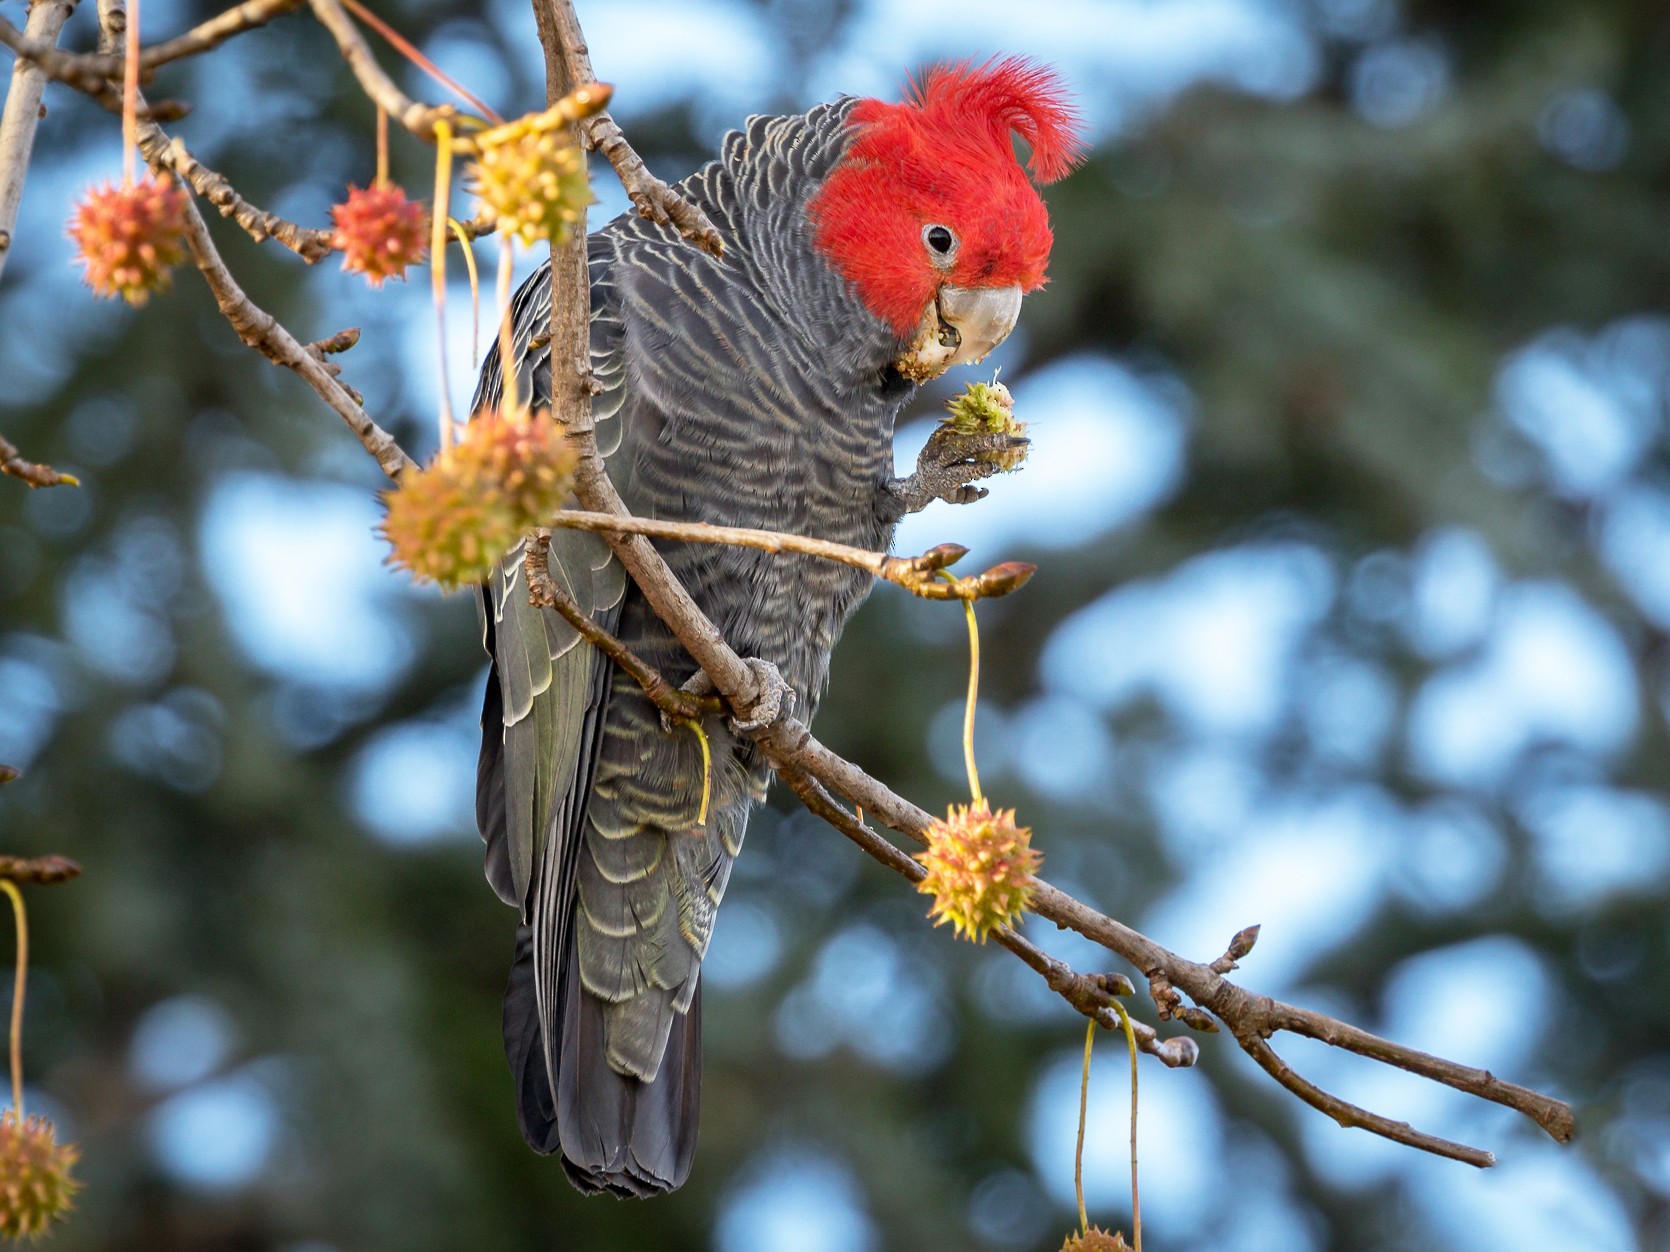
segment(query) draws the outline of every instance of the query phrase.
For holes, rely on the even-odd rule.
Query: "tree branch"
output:
[[[15,62],[3,111],[0,115],[0,272],[10,254],[23,189],[32,152],[34,137],[43,112],[42,99],[47,76],[35,65]],[[27,11],[26,30],[28,40],[52,50],[67,19],[73,11],[76,0],[39,0]],[[16,29],[0,18],[0,24],[16,35]]]
[[[79,480],[72,475],[62,473],[45,464],[35,463],[24,459],[17,448],[4,437],[0,435],[0,473],[19,479],[33,488],[49,487],[63,485],[79,485]]]
[[[100,95],[113,86],[119,85],[124,71],[123,56],[113,53],[73,54],[55,48],[55,38],[43,38],[26,29],[22,34],[0,18],[0,43],[6,44],[19,58],[33,63],[46,76],[89,94]],[[248,0],[174,38],[140,49],[141,80],[160,65],[215,49],[234,36],[262,26],[300,6],[303,0]]]
[[[1264,1042],[1269,1033],[1301,1020],[1312,1026],[1321,1016],[1247,993],[1204,964],[1186,960],[1133,929],[1094,910],[1039,879],[1031,910],[1100,943],[1147,975],[1162,1019],[1178,1016],[1193,1024],[1201,1020],[1183,1011],[1174,988],[1179,988],[1227,1024],[1243,1048],[1288,1088],[1337,1119],[1421,1149],[1483,1166],[1493,1162],[1489,1154],[1440,1140],[1360,1110],[1292,1074],[1270,1069]],[[599,457],[591,419],[585,314],[589,309],[589,288],[580,242],[552,250],[552,314],[553,408],[569,426],[581,454],[575,489],[581,504],[591,512],[626,514]],[[735,712],[744,713],[760,698],[754,673],[726,643],[643,535],[609,532],[603,536],[650,603]],[[809,777],[898,832],[924,841],[929,814],[819,744],[797,719],[781,718],[751,734],[780,775]],[[1562,1143],[1572,1135],[1572,1112],[1565,1104],[1459,1065],[1381,1040],[1362,1032],[1322,1031],[1310,1036],[1522,1111]],[[569,0],[533,0],[548,68],[547,98],[558,99],[569,81],[590,77],[582,38]]]
[[[31,858],[24,858],[0,853],[0,878],[27,885],[55,885],[69,881],[81,874],[82,868],[77,862],[59,855],[48,855]]]
[[[918,557],[900,558],[826,540],[784,532],[624,516],[611,513],[569,509],[552,518],[552,526],[601,533],[626,534],[688,542],[740,546],[777,554],[788,552],[813,556],[858,568],[900,586],[925,599],[964,600],[1005,595],[1024,586],[1037,567],[1021,562],[1006,562],[975,577],[947,579],[940,573],[961,558],[968,550],[956,544],[943,544]]]
[[[391,479],[416,464],[391,436],[371,419],[348,389],[335,378],[335,368],[323,359],[334,343],[328,340],[312,348],[303,345],[273,317],[253,303],[226,267],[194,202],[187,201],[186,237],[193,259],[209,286],[221,311],[241,340],[275,363],[297,372],[346,423]],[[168,138],[155,123],[139,124],[140,148],[154,169],[166,168],[159,159],[169,146]],[[120,0],[101,0],[102,7]]]
[[[337,0],[307,0],[314,15],[335,39],[341,54],[367,95],[396,122],[425,142],[436,142],[436,121],[458,117],[458,110],[451,105],[431,106],[418,103],[405,95],[381,67],[356,24]]]
[[[252,204],[240,196],[224,176],[204,165],[188,151],[178,137],[170,139],[157,127],[141,128],[139,141],[142,154],[153,168],[171,170],[200,196],[217,207],[222,217],[230,218],[258,243],[272,238],[312,265],[334,252],[333,231],[304,227]]]
[[[580,123],[588,148],[602,153],[610,163],[639,214],[662,225],[671,225],[681,236],[715,257],[723,254],[723,240],[703,211],[653,175],[629,144],[617,123],[605,110]],[[535,11],[547,57],[548,91],[553,83],[565,81],[570,88],[597,81],[589,57],[589,51],[570,0],[535,0]],[[560,76],[554,78],[552,71],[560,68]]]

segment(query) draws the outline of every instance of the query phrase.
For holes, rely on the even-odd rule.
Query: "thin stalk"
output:
[[[10,1068],[14,1111],[20,1125],[24,1117],[22,1069],[22,1027],[28,957],[28,934],[25,908],[21,893],[10,879],[0,878],[0,887],[10,899],[15,920],[17,953],[13,1000],[10,1024]]]
[[[976,805],[983,806],[985,802],[978,779],[974,743],[974,730],[979,672],[979,640],[973,600],[964,600],[965,605],[970,643],[970,671],[963,732],[963,746],[972,799]]]
[[[501,247],[497,281],[497,301],[501,312],[498,335],[501,381],[501,414],[513,417],[520,413],[517,373],[513,356],[513,342],[514,334],[511,304],[511,289],[514,259],[514,242],[507,232],[501,235]]]
[[[375,184],[379,189],[387,185],[388,179],[388,117],[386,109],[379,105],[377,112],[377,171]]]
[[[435,122],[437,156],[435,193],[432,218],[431,260],[433,297],[437,323],[437,363],[440,398],[439,413],[439,449],[443,454],[453,443],[454,420],[450,400],[445,309],[445,264],[447,223],[452,161],[452,129],[449,121],[442,117]]]
[[[699,812],[696,823],[696,827],[705,827],[710,803],[712,766],[710,744],[704,729],[699,720],[693,718],[684,720],[682,724],[688,726],[696,736],[700,745],[703,762],[703,785]]]
[[[1083,1189],[1083,1173],[1082,1168],[1087,1116],[1087,1099],[1096,1022],[1093,1017],[1087,1024],[1084,1049],[1076,1148],[1075,1153],[1074,1180],[1081,1234],[1088,1234],[1089,1227]]]
[[[124,51],[123,104],[123,187],[132,187],[135,179],[137,155],[137,117],[140,53],[139,27],[140,23],[140,0],[132,0],[126,18]]]
[[[503,123],[503,118],[460,84],[450,77],[406,39],[357,0],[342,0],[343,5],[360,20],[367,24],[411,62],[466,101],[484,117],[496,125]]]
[[[1131,1109],[1130,1142],[1132,1209],[1134,1252],[1141,1252],[1142,1238],[1138,1176],[1137,1131],[1138,1105],[1138,1083],[1137,1046],[1131,1021],[1123,1005],[1116,999],[1111,1002],[1119,1017],[1128,1043],[1131,1065]]]
[[[480,297],[478,271],[473,253],[472,240],[461,223],[456,218],[447,217],[447,226],[459,241],[470,284],[472,317],[471,357],[472,371],[480,368],[479,329]]]

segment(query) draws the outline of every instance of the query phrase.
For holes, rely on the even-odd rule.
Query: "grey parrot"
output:
[[[646,218],[624,213],[588,238],[596,437],[611,480],[635,515],[791,531],[884,551],[899,518],[937,499],[963,503],[985,494],[972,484],[997,468],[986,446],[936,436],[909,477],[894,477],[894,421],[921,381],[986,355],[1015,325],[1023,293],[1043,284],[1052,235],[1036,185],[1065,175],[1082,152],[1076,116],[1051,70],[1012,58],[930,69],[901,103],[847,97],[794,116],[756,116],[723,140],[721,156],[676,186],[713,220],[725,247],[716,259]],[[703,724],[712,750],[711,805],[698,824],[704,773],[700,744],[689,728],[668,727],[644,693],[551,610],[530,606],[518,548],[481,591],[483,642],[492,661],[484,699],[476,806],[489,883],[521,915],[502,1022],[522,1133],[537,1152],[560,1153],[568,1177],[581,1191],[645,1197],[680,1187],[692,1166],[700,1099],[701,963],[752,806],[763,798],[769,771],[742,726],[716,715]],[[657,548],[726,638],[808,720],[815,713],[838,635],[871,586],[868,573],[820,560],[731,547],[663,542]],[[551,540],[550,575],[600,623],[673,682],[694,681],[697,669],[597,535],[558,529]],[[550,405],[549,270],[542,266],[511,303],[518,395]],[[496,408],[503,383],[497,354],[483,368],[472,412]],[[1030,148],[1027,166],[1016,159],[1016,135]]]

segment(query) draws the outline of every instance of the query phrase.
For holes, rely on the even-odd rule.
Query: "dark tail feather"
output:
[[[476,811],[478,828],[485,843],[484,867],[487,879],[496,893],[506,904],[520,908],[522,903],[516,891],[510,864],[504,781],[504,744],[503,707],[498,668],[495,662],[490,668],[485,690],[481,720],[482,737],[477,770]],[[493,626],[489,615],[486,628],[489,652],[493,645]]]
[[[605,1060],[601,1004],[580,989],[572,951],[564,980],[562,1046],[557,1060],[559,1099],[554,1099],[546,1072],[534,990],[531,934],[526,926],[518,926],[516,954],[504,1003],[504,1034],[507,1057],[516,1084],[519,1125],[529,1146],[546,1155],[561,1150],[566,1175],[580,1192],[643,1198],[676,1190],[687,1179],[693,1158],[698,1124],[701,1066],[699,985],[688,1013],[675,1017],[660,1070],[652,1084],[617,1073]]]
[[[518,1123],[528,1145],[546,1156],[559,1150],[555,1106],[547,1077],[537,1010],[530,927],[518,925],[515,956],[504,1000],[503,1023],[505,1050],[516,1088]]]

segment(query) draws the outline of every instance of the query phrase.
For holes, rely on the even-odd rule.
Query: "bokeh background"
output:
[[[1053,276],[998,359],[1037,438],[1030,465],[973,508],[935,507],[903,527],[902,550],[948,540],[1043,567],[1023,595],[982,606],[988,662],[978,737],[989,790],[1035,826],[1055,881],[1185,953],[1210,958],[1241,925],[1264,924],[1245,982],[1574,1100],[1582,1136],[1563,1150],[1515,1115],[1306,1045],[1282,1049],[1316,1079],[1383,1111],[1496,1149],[1503,1163],[1483,1174],[1340,1129],[1279,1091],[1223,1038],[1206,1039],[1198,1071],[1143,1067],[1142,1168],[1149,1245],[1251,1251],[1670,1247],[1670,836],[1666,640],[1670,609],[1670,11],[1656,0],[1105,0],[1032,5],[581,0],[594,58],[637,145],[665,177],[691,170],[745,114],[798,109],[840,92],[895,94],[907,71],[939,57],[1028,52],[1061,67],[1088,117],[1095,155],[1049,195],[1057,230]],[[705,1111],[696,1171],[682,1193],[647,1205],[582,1200],[518,1139],[497,1027],[513,919],[483,883],[469,808],[482,663],[469,599],[415,591],[381,564],[375,465],[306,388],[237,344],[193,272],[141,313],[88,297],[61,230],[79,188],[120,168],[115,120],[55,87],[0,297],[0,431],[86,485],[36,493],[0,480],[0,759],[28,772],[0,794],[0,847],[79,858],[85,879],[31,896],[38,940],[26,1034],[30,1100],[83,1146],[84,1201],[53,1245],[68,1250],[709,1249],[719,1252],[1054,1249],[1070,1227],[1079,1019],[1008,955],[928,929],[920,900],[777,792],[751,829],[708,963]],[[197,103],[178,133],[253,198],[310,224],[373,166],[373,116],[319,29],[299,14],[161,76],[153,92]],[[820,734],[930,808],[962,794],[956,730],[966,651],[960,612],[879,590],[838,651]],[[436,343],[423,280],[382,290],[216,227],[249,290],[305,339],[363,325],[346,377],[416,454],[433,447]],[[531,14],[519,1],[403,0],[380,9],[506,113],[543,101]],[[1123,1050],[1104,1039],[1092,1089],[1087,1192],[1099,1221],[1127,1223]],[[454,400],[470,387],[469,301],[454,288],[449,337]],[[195,0],[145,0],[146,37],[172,35],[212,10]],[[429,152],[397,135],[395,173],[422,194]],[[1108,967],[1085,943],[1032,927],[1036,940],[1084,968]],[[899,442],[909,465],[944,389],[924,394]],[[625,204],[605,169],[594,222]],[[91,45],[85,10],[67,42]]]

